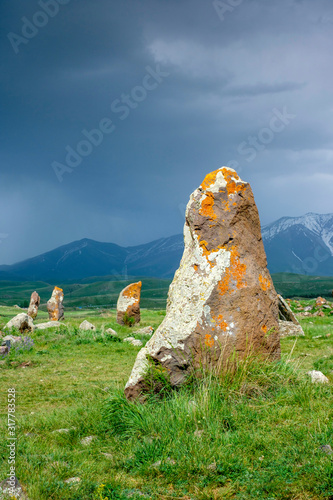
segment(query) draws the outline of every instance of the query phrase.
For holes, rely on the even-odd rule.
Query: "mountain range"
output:
[[[84,239],[62,246],[43,254],[12,265],[0,265],[0,280],[62,282],[79,280],[90,277],[109,276],[125,280],[129,276],[135,276],[165,278],[172,278],[175,271],[178,267],[183,251],[183,235],[175,235],[138,246],[124,247],[111,243],[103,243],[88,239]],[[300,217],[284,217],[262,228],[262,234],[268,262],[268,266],[271,273],[287,272],[316,276],[333,276],[333,214],[323,215],[310,213]]]

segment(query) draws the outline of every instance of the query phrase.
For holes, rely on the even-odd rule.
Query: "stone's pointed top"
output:
[[[64,290],[59,287],[55,286],[54,289],[54,291],[58,291],[63,292],[63,291]]]
[[[217,170],[210,173],[206,176],[200,187],[202,189],[209,192],[216,193],[223,189],[227,188],[228,194],[232,194],[237,191],[236,186],[238,184],[248,184],[240,178],[235,170],[227,167],[222,167]]]

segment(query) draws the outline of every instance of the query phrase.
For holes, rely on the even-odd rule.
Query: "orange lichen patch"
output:
[[[224,177],[227,183],[226,189],[228,194],[228,196],[238,193],[242,191],[247,187],[244,183],[236,183],[236,181],[240,179],[237,173],[234,171],[227,168],[223,168],[222,171]]]
[[[202,200],[201,205],[201,207],[199,211],[200,215],[207,217],[211,220],[216,220],[217,216],[215,213],[213,208],[215,201],[213,193],[207,192],[206,197]]]
[[[63,292],[63,289],[59,288],[60,287],[55,286],[54,290],[61,292]]]
[[[210,334],[206,334],[205,337],[205,345],[210,348],[214,346],[214,340]]]
[[[227,330],[228,324],[223,318],[223,315],[219,315],[217,319],[217,323],[220,329],[225,332]]]
[[[231,254],[230,261],[230,266],[226,270],[225,274],[218,286],[219,292],[222,295],[226,294],[229,291],[233,291],[235,286],[238,290],[247,286],[247,282],[245,280],[246,271],[247,267],[246,264],[241,264],[239,254],[234,245],[229,249]]]
[[[271,284],[270,280],[264,277],[263,277],[260,273],[259,278],[260,285],[263,291],[267,291],[271,286]]]
[[[206,176],[200,187],[205,190],[215,183],[217,175],[220,170],[219,169],[215,171],[210,173],[207,175]]]
[[[138,298],[141,290],[142,283],[140,280],[140,282],[128,285],[124,290],[123,292],[123,296],[127,298]]]
[[[265,325],[264,324],[261,328],[261,329],[266,335],[267,331],[267,326]]]
[[[198,271],[199,267],[197,264],[193,264],[195,265],[193,266],[195,271]]]

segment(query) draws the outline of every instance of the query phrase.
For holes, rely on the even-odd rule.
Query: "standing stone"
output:
[[[234,170],[224,167],[206,176],[201,185],[191,196],[187,206],[184,230],[185,249],[181,262],[169,290],[166,317],[143,349],[139,352],[131,375],[124,390],[128,399],[135,399],[146,389],[145,382],[149,359],[163,368],[169,373],[171,385],[177,386],[184,382],[190,371],[201,366],[226,369],[234,364],[229,360],[245,358],[251,350],[276,360],[280,355],[280,347],[278,319],[278,298],[269,272],[261,234],[259,215],[250,185],[242,181]]]
[[[123,325],[125,324],[126,316],[129,318],[134,318],[134,323],[140,323],[140,299],[142,282],[140,282],[131,284],[124,288],[120,294],[117,303],[117,323]]]
[[[321,307],[328,302],[327,301],[327,300],[321,297],[318,297],[316,300],[316,305],[317,307]]]
[[[30,303],[28,310],[28,315],[33,319],[35,319],[37,317],[39,305],[40,305],[40,297],[36,291],[34,291],[31,296]]]
[[[47,308],[49,316],[50,321],[58,321],[64,319],[64,311],[63,304],[64,294],[62,289],[56,286],[53,291],[52,295],[50,299],[47,303]]]

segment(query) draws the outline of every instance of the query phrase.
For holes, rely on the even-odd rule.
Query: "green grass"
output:
[[[32,336],[35,344],[30,351],[12,352],[0,365],[1,382],[1,404],[0,479],[8,475],[7,425],[6,400],[8,387],[16,388],[17,442],[17,476],[31,500],[94,500],[138,498],[198,500],[222,499],[319,500],[333,498],[333,455],[324,454],[320,446],[330,444],[333,448],[333,344],[332,317],[312,317],[302,320],[306,337],[282,339],[282,361],[268,364],[250,360],[233,375],[222,379],[208,375],[201,380],[163,398],[149,396],[145,404],[128,403],[123,397],[123,389],[139,349],[128,344],[110,339],[104,332],[109,326],[117,331],[121,340],[136,330],[117,325],[114,310],[66,311],[66,326],[53,330],[35,332]],[[157,327],[164,317],[164,311],[142,310],[142,326],[151,325]],[[305,374],[309,369],[320,369],[330,380],[330,385],[312,385]],[[18,310],[11,308],[0,307],[0,329]],[[77,327],[86,318],[97,326],[97,332],[80,332]],[[78,476],[81,482],[70,486],[65,480]],[[95,436],[87,447],[80,441],[87,436]],[[46,313],[41,313],[38,322],[46,321]],[[148,337],[133,335],[145,342]],[[58,429],[68,429],[68,433],[59,433]]]

